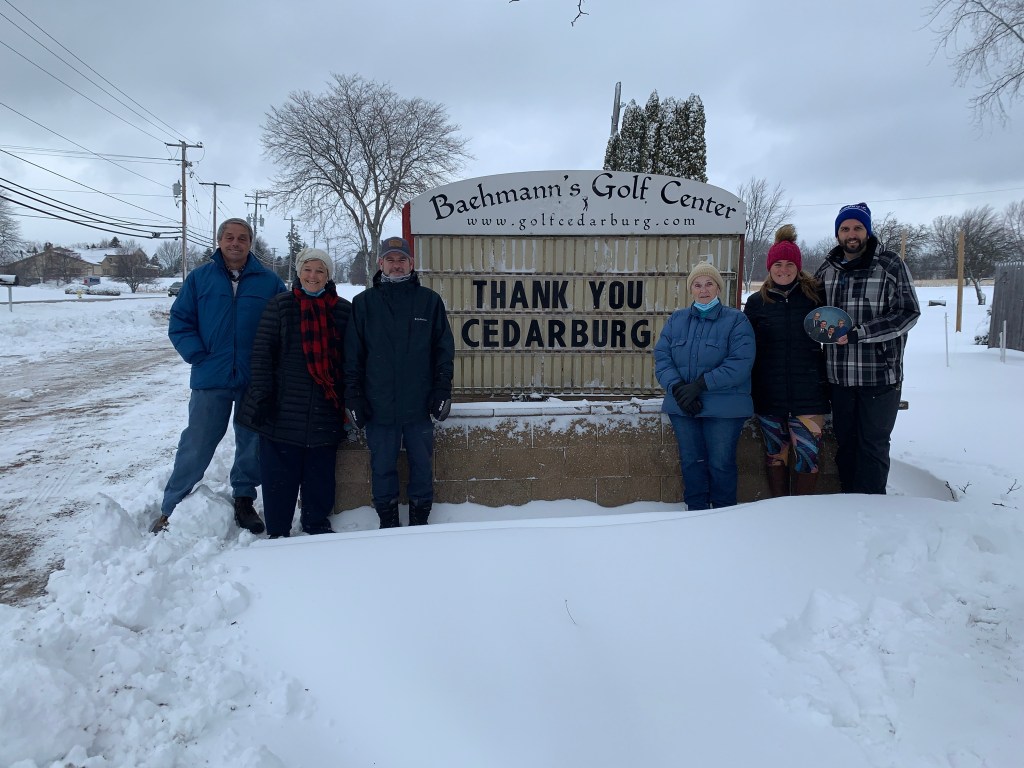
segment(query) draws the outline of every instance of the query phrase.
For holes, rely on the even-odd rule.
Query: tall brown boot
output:
[[[793,482],[793,495],[814,495],[818,479],[818,473],[807,473],[795,472]]]
[[[770,497],[790,496],[789,481],[789,471],[788,466],[784,465],[767,466],[767,473],[769,493]]]

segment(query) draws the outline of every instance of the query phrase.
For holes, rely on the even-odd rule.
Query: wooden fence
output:
[[[1001,263],[996,267],[988,342],[990,348],[1000,346],[1000,335],[1003,331],[1004,321],[1006,325],[1006,346],[1010,349],[1024,351],[1024,259]]]

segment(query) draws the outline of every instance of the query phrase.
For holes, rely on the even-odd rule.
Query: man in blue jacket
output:
[[[441,422],[449,415],[454,364],[454,339],[441,297],[437,293],[419,284],[410,247],[404,238],[394,237],[382,241],[372,287],[355,296],[346,334],[345,351],[346,402],[353,425],[365,430],[371,457],[372,498],[383,528],[399,526],[399,487],[397,464],[401,447],[405,446],[409,468],[409,525],[426,525],[432,507],[433,493],[433,417]]]
[[[160,513],[150,530],[156,533],[166,528],[173,511],[203,477],[230,422],[233,408],[238,406],[250,380],[250,356],[256,329],[267,299],[286,290],[283,282],[250,252],[254,232],[245,220],[233,217],[221,223],[217,233],[217,248],[210,262],[190,272],[170,310],[169,337],[182,359],[191,365],[188,423],[180,438],[172,472],[165,488]],[[234,461],[230,474],[236,524],[256,534],[266,529],[254,506],[259,477],[258,434],[236,424]]]

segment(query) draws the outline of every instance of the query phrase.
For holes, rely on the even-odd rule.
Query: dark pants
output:
[[[738,472],[736,459],[738,440],[747,417],[731,418],[697,418],[670,415],[678,445],[684,489],[684,501],[688,510],[702,510],[736,505]]]
[[[323,522],[333,511],[335,500],[335,486],[336,446],[304,447],[273,441],[260,435],[260,460],[264,513],[268,535],[287,535],[290,531],[300,487],[302,496],[301,520],[303,528]]]
[[[837,466],[842,493],[885,494],[890,464],[890,439],[895,423],[901,398],[901,384],[866,387],[852,387],[833,385],[831,389],[834,434],[837,442]]]
[[[412,502],[433,502],[433,473],[432,464],[433,442],[433,423],[428,417],[420,421],[402,425],[382,425],[371,421],[366,428],[366,438],[370,453],[372,489],[372,498],[375,507],[385,506],[398,499],[400,495],[397,465],[400,451],[404,442],[409,468],[408,499]]]

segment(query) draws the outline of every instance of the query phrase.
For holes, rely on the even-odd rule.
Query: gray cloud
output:
[[[385,4],[347,2],[215,3],[187,0],[171,6],[113,0],[98,5],[65,0],[39,4],[10,0],[50,34],[203,150],[189,150],[196,179],[231,184],[217,193],[223,210],[244,216],[246,194],[268,186],[274,170],[261,155],[259,127],[267,110],[301,88],[320,92],[333,71],[390,83],[398,93],[443,102],[470,141],[466,177],[523,170],[600,167],[608,134],[614,83],[623,82],[623,98],[643,103],[654,88],[663,96],[700,95],[706,108],[710,183],[733,190],[753,175],[782,183],[795,203],[800,234],[811,243],[829,234],[837,205],[866,199],[879,216],[890,210],[903,219],[927,224],[936,215],[1024,198],[1024,176],[1016,134],[1024,114],[1018,107],[1009,125],[974,126],[968,103],[972,90],[956,86],[947,60],[932,56],[935,42],[921,8],[880,0],[838,6],[800,1],[782,6],[742,0],[727,4],[688,4],[676,0],[588,1],[588,15],[570,27],[576,2],[553,0],[456,0],[433,4],[399,0]],[[125,125],[0,46],[4,103],[95,152],[176,157],[162,142],[176,138],[147,125],[157,139]],[[167,190],[180,174],[175,164],[130,165],[142,178],[101,162],[25,156],[104,191],[140,195],[126,198],[173,221],[180,216]],[[126,113],[0,18],[0,39],[120,114]],[[72,145],[1,107],[2,144],[70,149]],[[24,217],[21,225],[28,238],[64,242],[99,239],[103,234]],[[0,175],[30,186],[68,189],[72,186],[0,153]],[[114,216],[148,216],[98,196],[47,193]],[[193,184],[196,229],[209,228],[210,190]],[[287,210],[266,213],[265,235],[283,248]],[[25,21],[3,0],[0,11],[25,25]]]

